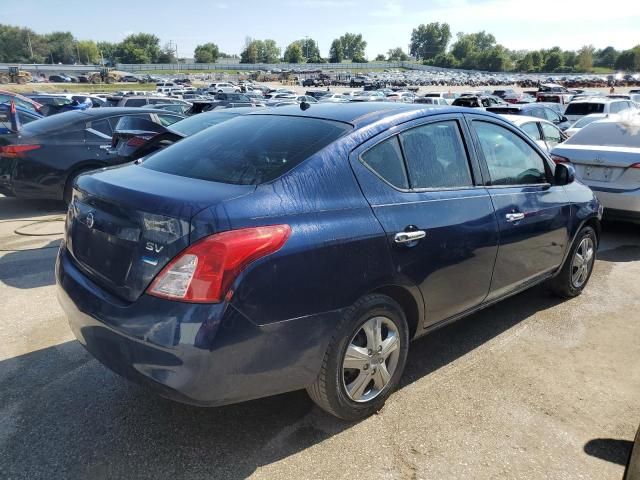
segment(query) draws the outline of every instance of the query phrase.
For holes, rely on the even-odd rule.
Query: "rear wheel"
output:
[[[576,237],[571,249],[570,253],[567,257],[560,273],[550,281],[549,285],[551,289],[556,295],[567,298],[575,297],[580,294],[587,284],[592,272],[596,257],[596,253],[598,241],[595,230],[590,225],[582,228]]]
[[[400,306],[389,297],[378,294],[365,296],[348,309],[339,327],[326,352],[320,373],[314,384],[306,389],[316,404],[329,413],[346,420],[358,420],[366,417],[381,409],[386,400],[398,384],[404,369],[408,352],[409,332],[405,315]]]

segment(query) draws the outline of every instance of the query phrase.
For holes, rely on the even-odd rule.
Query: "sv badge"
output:
[[[147,242],[145,248],[147,250],[152,252],[159,253],[163,250],[164,246],[153,242]]]

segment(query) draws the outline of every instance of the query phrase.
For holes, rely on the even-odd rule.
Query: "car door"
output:
[[[419,288],[425,301],[426,313],[425,327],[472,308],[482,302],[488,294],[494,262],[497,254],[498,228],[491,200],[480,179],[480,173],[474,153],[465,139],[468,134],[461,115],[438,115],[435,121],[432,116],[427,120],[412,122],[399,129],[377,136],[354,151],[351,157],[351,163],[364,193],[387,236],[389,247],[396,270],[401,279]]]
[[[569,239],[570,203],[563,187],[553,185],[552,165],[532,141],[509,125],[485,118],[467,115],[478,153],[482,160],[481,165],[486,186],[494,205],[500,232],[500,243],[488,300],[499,297],[551,273],[561,264]]]

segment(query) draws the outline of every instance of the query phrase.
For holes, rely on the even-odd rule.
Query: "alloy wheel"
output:
[[[366,321],[356,332],[351,339],[345,352],[342,371],[343,383],[347,396],[353,401],[361,403],[372,400],[382,392],[391,379],[397,367],[400,351],[400,336],[397,327],[391,319],[383,316],[377,316]]]
[[[584,237],[581,241],[574,254],[571,269],[571,279],[572,283],[575,288],[581,288],[587,280],[593,264],[595,256],[594,243],[591,237]]]

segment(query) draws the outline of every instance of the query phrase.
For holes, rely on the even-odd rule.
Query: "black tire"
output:
[[[307,388],[308,395],[322,409],[339,418],[350,421],[363,419],[380,410],[387,399],[397,386],[405,368],[409,341],[409,330],[405,314],[399,304],[385,295],[372,294],[363,297],[347,310],[338,326],[325,354],[320,372],[315,382]],[[374,383],[367,383],[372,386],[369,391],[376,394],[369,400],[354,401],[347,391],[345,375],[353,374],[351,370],[343,371],[343,363],[347,349],[356,338],[363,333],[362,326],[375,318],[384,318],[384,322],[390,321],[389,327],[395,326],[396,332],[387,329],[386,339],[396,335],[400,345],[392,352],[394,367],[387,382],[382,389],[377,389]],[[374,360],[369,349],[369,356],[372,357],[370,371],[376,373],[376,363],[384,364],[385,371],[387,371],[387,362],[391,360],[391,355],[385,361],[379,357]],[[375,382],[372,375],[371,382]]]
[[[560,272],[553,278],[549,281],[548,285],[551,291],[556,295],[563,298],[572,298],[580,295],[587,284],[593,271],[593,267],[595,263],[598,243],[597,235],[594,229],[590,226],[586,226],[581,229],[571,247],[569,254],[566,259]],[[573,277],[576,272],[576,268],[573,261],[576,257],[576,253],[583,243],[583,241],[590,241],[593,249],[593,255],[587,266],[586,276],[578,283],[575,282]]]

